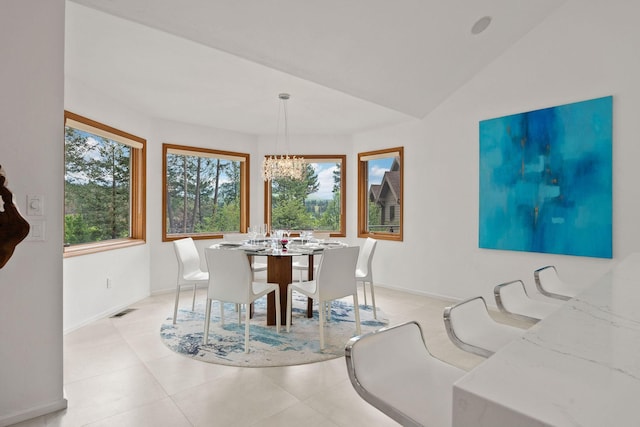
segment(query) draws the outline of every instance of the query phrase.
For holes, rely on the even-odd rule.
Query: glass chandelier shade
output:
[[[297,156],[291,156],[288,154],[281,155],[273,155],[265,157],[262,166],[262,177],[264,181],[270,181],[274,179],[286,179],[301,180],[305,177],[306,163],[303,157]],[[287,149],[289,145],[288,121],[286,101],[290,98],[290,94],[282,93],[278,96],[282,102],[284,114],[284,136]],[[276,134],[276,150],[278,138]],[[279,124],[280,114],[278,117],[278,126]]]
[[[306,169],[306,164],[303,157],[284,155],[276,156],[272,155],[265,158],[262,167],[262,176],[264,181],[269,181],[274,179],[285,178],[297,180],[302,180]]]

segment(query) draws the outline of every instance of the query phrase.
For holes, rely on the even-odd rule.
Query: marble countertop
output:
[[[509,344],[459,380],[453,387],[453,426],[575,426],[640,425],[640,410],[634,406],[640,402],[640,254],[633,254],[621,262],[593,285],[533,327],[520,339]]]

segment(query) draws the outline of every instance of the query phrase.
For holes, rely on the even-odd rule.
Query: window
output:
[[[221,238],[223,233],[238,232],[246,232],[249,207],[249,158],[248,154],[169,144],[163,144],[163,242],[186,237],[197,239]]]
[[[301,181],[286,179],[279,179],[265,182],[265,221],[271,229],[287,229],[296,232],[303,230],[311,230],[331,233],[335,237],[344,237],[346,233],[345,217],[346,197],[346,155],[315,155],[304,157],[307,164],[307,172],[305,178]]]
[[[67,111],[65,111],[65,177],[64,226],[65,256],[78,255],[144,243],[145,235],[145,152],[146,140]]]
[[[403,241],[403,204],[402,200],[403,186],[403,147],[367,152],[358,154],[358,237],[373,237],[377,239],[381,239]]]

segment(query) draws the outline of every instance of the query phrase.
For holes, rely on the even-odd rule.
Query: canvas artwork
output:
[[[590,100],[481,121],[479,125],[480,154],[479,183],[479,247],[484,248],[606,258],[612,258],[612,96]]]

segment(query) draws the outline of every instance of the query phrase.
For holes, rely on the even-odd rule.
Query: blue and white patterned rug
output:
[[[223,328],[219,322],[220,311],[219,302],[213,302],[208,346],[203,344],[205,303],[197,304],[193,312],[187,309],[179,309],[176,324],[172,325],[172,317],[168,317],[161,327],[161,339],[168,348],[182,355],[205,362],[236,366],[251,367],[284,366],[318,362],[343,356],[345,345],[351,337],[356,335],[353,303],[350,297],[332,302],[331,321],[325,324],[325,350],[320,350],[317,306],[314,307],[314,318],[306,318],[306,297],[294,294],[291,331],[286,333],[285,318],[279,335],[274,326],[266,326],[266,296],[255,302],[254,318],[250,322],[250,331],[249,354],[244,354],[244,323],[238,326],[238,316],[233,304],[225,304],[225,323]],[[360,305],[360,313],[362,333],[374,331],[389,324],[388,319],[378,306],[377,311],[377,320],[373,318],[372,307]],[[241,320],[244,322],[244,311]]]

